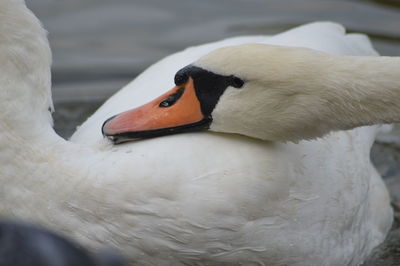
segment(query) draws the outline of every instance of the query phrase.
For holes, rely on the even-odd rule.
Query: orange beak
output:
[[[205,117],[202,112],[200,102],[197,98],[193,80],[189,77],[186,83],[175,87],[169,91],[150,102],[134,109],[122,113],[112,117],[105,121],[102,127],[103,135],[112,140],[115,144],[125,142],[133,139],[153,137],[191,131],[196,131],[200,129],[207,129],[211,121],[211,117]]]

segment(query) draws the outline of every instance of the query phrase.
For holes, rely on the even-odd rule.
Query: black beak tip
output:
[[[118,144],[122,142],[119,141],[119,138],[115,136],[111,135],[102,135],[114,144]]]
[[[101,129],[103,137],[107,137],[108,139],[109,135],[106,134],[104,130],[104,128],[107,122],[108,122],[116,117],[118,115],[115,115],[111,117],[104,121],[104,123],[102,125]]]

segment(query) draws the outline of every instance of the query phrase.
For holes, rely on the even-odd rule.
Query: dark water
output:
[[[249,34],[274,34],[309,21],[328,20],[343,23],[350,32],[365,32],[371,37],[376,48],[383,55],[400,55],[400,0],[264,0],[145,0],[62,0],[28,0],[28,5],[43,22],[48,31],[54,56],[53,73],[53,94],[56,107],[55,120],[56,130],[65,137],[70,136],[77,126],[87,118],[105,100],[149,65],[167,55],[180,50],[188,46],[213,41],[228,37]],[[364,265],[400,265],[400,150],[399,145],[378,142],[373,148],[372,159],[388,185],[396,212],[396,220],[387,240],[372,254],[370,260]]]

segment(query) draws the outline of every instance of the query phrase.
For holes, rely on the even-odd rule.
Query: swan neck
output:
[[[392,123],[400,121],[400,58],[390,57],[359,57],[348,56],[344,57],[336,57],[326,69],[325,75],[326,83],[324,93],[325,101],[328,107],[330,115],[325,119],[334,123],[332,130],[339,130],[348,129],[360,126],[385,123]]]
[[[42,27],[41,23],[25,5],[24,1],[0,1],[0,74],[0,98],[3,104],[0,107],[0,132],[7,132],[10,134],[29,137],[48,128],[48,124],[52,124],[51,112],[53,108],[51,96],[51,76],[50,72],[51,60],[51,53],[45,30]]]

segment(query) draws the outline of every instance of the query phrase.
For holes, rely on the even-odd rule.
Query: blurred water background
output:
[[[67,138],[75,131],[76,126],[80,124],[110,96],[147,67],[165,56],[189,46],[204,43],[238,35],[259,34],[275,34],[298,25],[313,21],[327,20],[342,23],[351,32],[363,32],[370,36],[377,50],[383,55],[400,56],[400,0],[223,0],[93,0],[28,0],[27,4],[41,20],[48,31],[53,53],[53,96],[56,109],[55,117],[55,127],[59,134]],[[392,195],[393,205],[396,210],[396,220],[387,240],[377,248],[365,265],[400,265],[400,231],[399,227],[400,207],[400,145],[386,140],[373,145],[372,159],[388,185]]]

